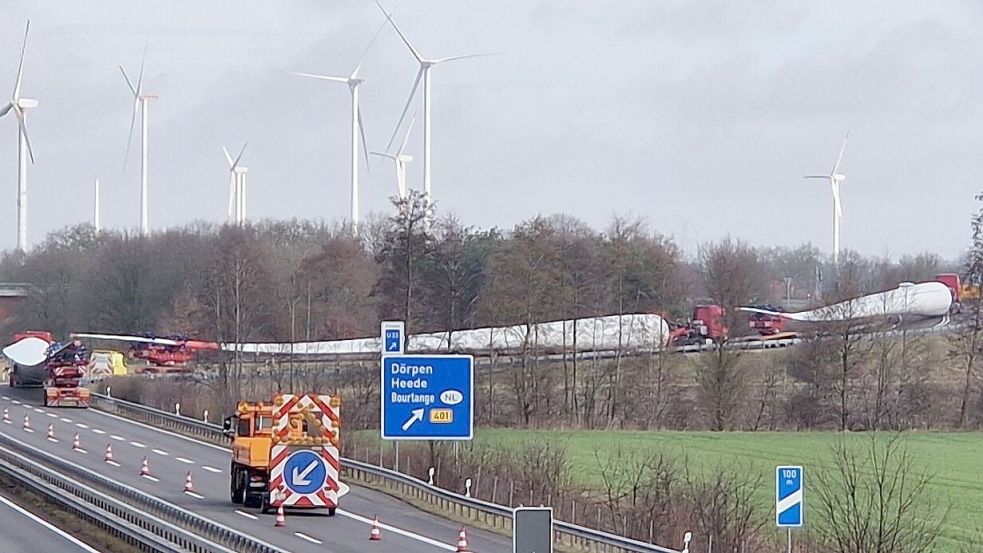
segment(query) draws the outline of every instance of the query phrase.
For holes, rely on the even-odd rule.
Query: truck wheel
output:
[[[268,514],[271,512],[270,497],[269,492],[264,492],[260,495],[261,499],[261,506],[260,506],[262,514]]]
[[[336,515],[336,507],[329,507],[328,509],[327,516],[331,517]]]
[[[245,494],[246,488],[244,485],[242,475],[245,473],[237,468],[233,467],[230,479],[231,497],[232,504],[243,504],[245,501]]]

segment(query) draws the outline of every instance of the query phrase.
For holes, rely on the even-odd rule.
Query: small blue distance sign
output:
[[[381,438],[388,440],[469,440],[473,438],[473,357],[469,355],[402,355],[398,356],[383,356],[381,364]]]
[[[804,474],[802,466],[777,466],[776,471],[776,525],[781,528],[802,527],[804,522]]]

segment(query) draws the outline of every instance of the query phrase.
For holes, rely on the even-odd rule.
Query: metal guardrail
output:
[[[119,482],[6,435],[0,433],[0,460],[15,467],[24,474],[70,494],[84,502],[89,513],[102,511],[112,516],[105,519],[123,521],[132,532],[123,533],[131,540],[140,535],[147,544],[147,551],[206,553],[288,553],[287,551],[205,518]]]
[[[423,502],[461,518],[479,522],[490,527],[511,531],[513,508],[465,496],[433,486],[421,480],[389,469],[358,461],[342,458],[342,467],[349,479],[385,489],[406,500]],[[228,446],[228,439],[223,435],[221,426],[134,403],[98,394],[93,394],[92,406],[98,409],[151,423],[155,426],[195,437],[214,444]],[[561,521],[554,521],[554,539],[557,544],[574,547],[593,552],[614,553],[679,553],[675,550]]]

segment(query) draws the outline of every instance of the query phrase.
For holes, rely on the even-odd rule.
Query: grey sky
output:
[[[654,229],[676,237],[691,252],[698,242],[733,235],[757,245],[794,245],[809,240],[828,252],[832,228],[829,185],[800,176],[829,171],[847,127],[852,135],[844,160],[842,244],[865,253],[896,255],[928,250],[953,258],[966,245],[983,144],[983,104],[978,99],[983,77],[983,5],[971,2],[659,1],[402,1],[393,17],[425,57],[503,51],[506,55],[449,63],[434,69],[433,188],[441,209],[473,225],[506,227],[539,213],[567,212],[603,229],[614,213],[644,216]],[[116,65],[137,72],[144,41],[151,43],[144,85],[161,98],[151,104],[150,223],[155,229],[201,219],[219,222],[225,219],[228,180],[221,145],[237,149],[247,137],[249,218],[346,218],[349,200],[349,94],[344,84],[311,81],[278,73],[275,68],[347,75],[383,17],[370,0],[318,1],[13,1],[0,22],[0,98],[5,102],[13,83],[25,18],[33,19],[22,93],[41,102],[28,118],[37,161],[30,178],[30,241],[36,244],[48,230],[92,218],[92,179],[102,179],[104,226],[136,228],[139,220],[138,135],[126,174],[121,171],[132,100]],[[363,68],[362,106],[370,149],[385,147],[418,68],[394,32],[385,30]],[[0,120],[0,199],[0,248],[15,245],[16,127],[11,117]],[[362,188],[363,212],[388,210],[386,197],[395,192],[393,165],[374,160]],[[410,143],[409,186],[422,186],[420,123]]]

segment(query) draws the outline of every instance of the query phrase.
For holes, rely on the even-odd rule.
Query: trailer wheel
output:
[[[331,517],[335,516],[336,512],[336,507],[329,507],[328,509],[327,516]]]

